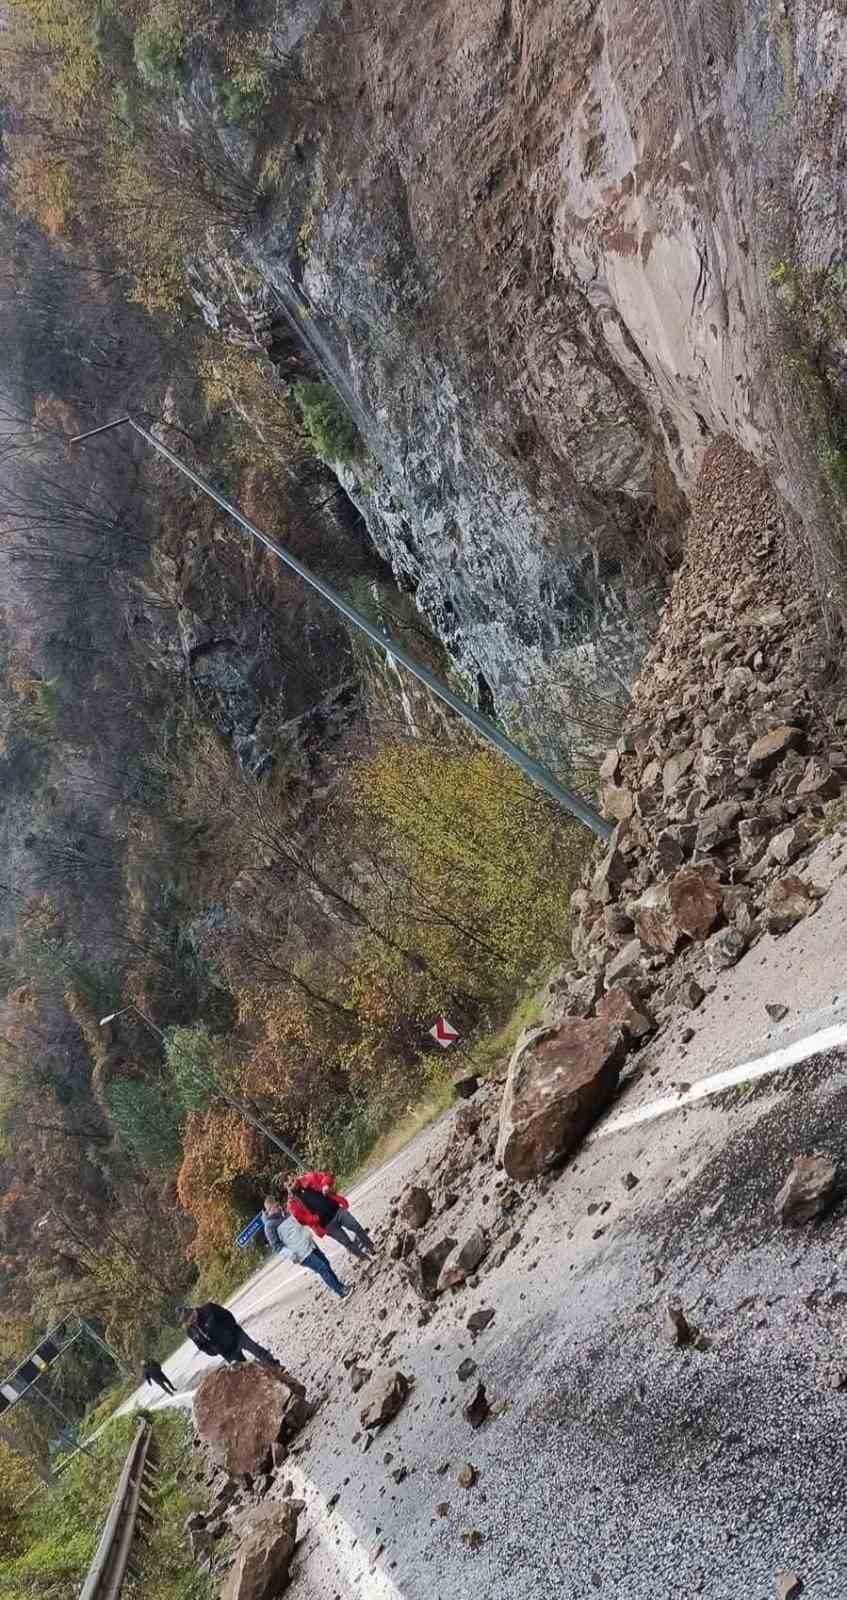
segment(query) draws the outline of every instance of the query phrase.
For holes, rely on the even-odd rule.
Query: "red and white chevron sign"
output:
[[[443,1014],[439,1014],[433,1027],[429,1030],[430,1034],[441,1047],[445,1049],[457,1041],[459,1036],[458,1032]]]

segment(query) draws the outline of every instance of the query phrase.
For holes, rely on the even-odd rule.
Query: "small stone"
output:
[[[611,844],[592,877],[590,888],[591,899],[596,902],[605,903],[614,897],[628,875],[628,869],[622,853],[616,844]]]
[[[372,1370],[365,1368],[354,1363],[350,1370],[350,1374],[351,1386],[354,1394],[358,1393],[370,1380],[372,1376]]]
[[[633,1190],[639,1185],[639,1178],[633,1172],[627,1172],[621,1180],[623,1186],[628,1192]]]
[[[436,1508],[436,1514],[441,1518],[446,1518],[449,1514],[450,1507],[448,1502],[440,1502]]]
[[[703,1002],[706,993],[695,977],[687,977],[681,984],[678,991],[680,1002],[690,1009],[697,1009]]]
[[[796,1157],[789,1173],[775,1200],[775,1211],[782,1223],[788,1225],[803,1225],[823,1213],[835,1197],[838,1177],[837,1162],[824,1152],[816,1152],[810,1155]]]
[[[783,1571],[776,1575],[776,1594],[777,1600],[798,1600],[804,1590],[804,1583],[801,1577],[793,1571]]]
[[[480,1381],[473,1399],[467,1403],[463,1409],[463,1416],[474,1430],[479,1429],[491,1414],[491,1408],[487,1398],[485,1385]]]
[[[687,1346],[694,1342],[698,1332],[688,1322],[681,1308],[669,1303],[666,1309],[664,1327],[666,1336],[672,1345],[678,1348]]]
[[[479,1474],[477,1469],[470,1463],[465,1463],[457,1475],[457,1481],[460,1486],[467,1490],[475,1486],[478,1480]]]
[[[469,1236],[446,1260],[439,1275],[437,1291],[440,1295],[448,1289],[461,1287],[485,1258],[490,1248],[490,1239],[485,1229],[477,1227]]]
[[[472,1313],[466,1322],[466,1326],[474,1338],[487,1329],[496,1316],[494,1308],[482,1308]]]
[[[599,768],[598,776],[602,782],[615,782],[620,766],[620,751],[611,748],[607,753]]]
[[[707,947],[708,958],[713,968],[724,969],[735,965],[747,948],[747,940],[736,926],[729,926],[720,930],[709,939]]]
[[[770,1019],[776,1023],[781,1022],[789,1013],[789,1007],[779,1003],[766,1003],[764,1008]]]
[[[457,1374],[459,1381],[464,1382],[468,1381],[477,1369],[477,1364],[471,1357],[466,1357],[461,1362],[457,1370]]]
[[[695,1035],[695,1029],[689,1026],[683,1029],[680,1036],[681,1044],[686,1045],[694,1039]]]
[[[391,1472],[391,1476],[395,1484],[399,1485],[405,1480],[408,1475],[408,1470],[405,1466],[401,1466]]]
[[[481,1548],[485,1542],[484,1535],[478,1530],[473,1530],[461,1533],[461,1539],[473,1553],[477,1553]]]
[[[453,1086],[454,1093],[460,1098],[464,1099],[471,1098],[478,1092],[480,1085],[480,1077],[476,1074],[471,1074],[455,1080],[454,1079]]]
[[[605,967],[604,979],[607,989],[619,983],[627,983],[643,977],[643,961],[644,951],[640,938],[632,938]]]
[[[410,1389],[409,1379],[398,1369],[373,1377],[364,1392],[364,1404],[360,1413],[360,1421],[363,1427],[370,1430],[382,1426],[395,1416],[407,1399]]]

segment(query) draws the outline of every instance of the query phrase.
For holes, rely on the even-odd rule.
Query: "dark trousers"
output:
[[[367,1259],[374,1254],[373,1242],[365,1229],[350,1211],[340,1207],[333,1221],[325,1226],[325,1232],[327,1236],[343,1246],[350,1254],[359,1259]]]
[[[154,1381],[161,1387],[166,1394],[172,1395],[176,1393],[175,1388],[166,1374],[162,1373],[162,1377],[156,1377]]]
[[[338,1296],[343,1296],[346,1292],[346,1287],[335,1273],[326,1255],[316,1246],[301,1264],[304,1268],[314,1271],[331,1290]]]
[[[258,1361],[269,1366],[279,1366],[277,1358],[268,1350],[250,1337],[245,1330],[239,1328],[239,1344],[235,1352],[227,1358],[232,1363],[239,1363],[245,1361],[245,1352],[251,1354]]]

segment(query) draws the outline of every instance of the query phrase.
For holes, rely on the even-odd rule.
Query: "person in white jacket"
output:
[[[332,1292],[343,1299],[353,1291],[337,1277],[326,1255],[315,1243],[313,1234],[297,1220],[286,1213],[274,1196],[266,1196],[263,1209],[264,1229],[266,1240],[273,1251],[316,1273]]]

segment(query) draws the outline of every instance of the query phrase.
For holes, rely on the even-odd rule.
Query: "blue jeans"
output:
[[[301,1263],[304,1268],[316,1272],[325,1284],[337,1295],[341,1296],[345,1294],[346,1290],[345,1286],[334,1272],[328,1258],[319,1248],[315,1247],[311,1252]]]

